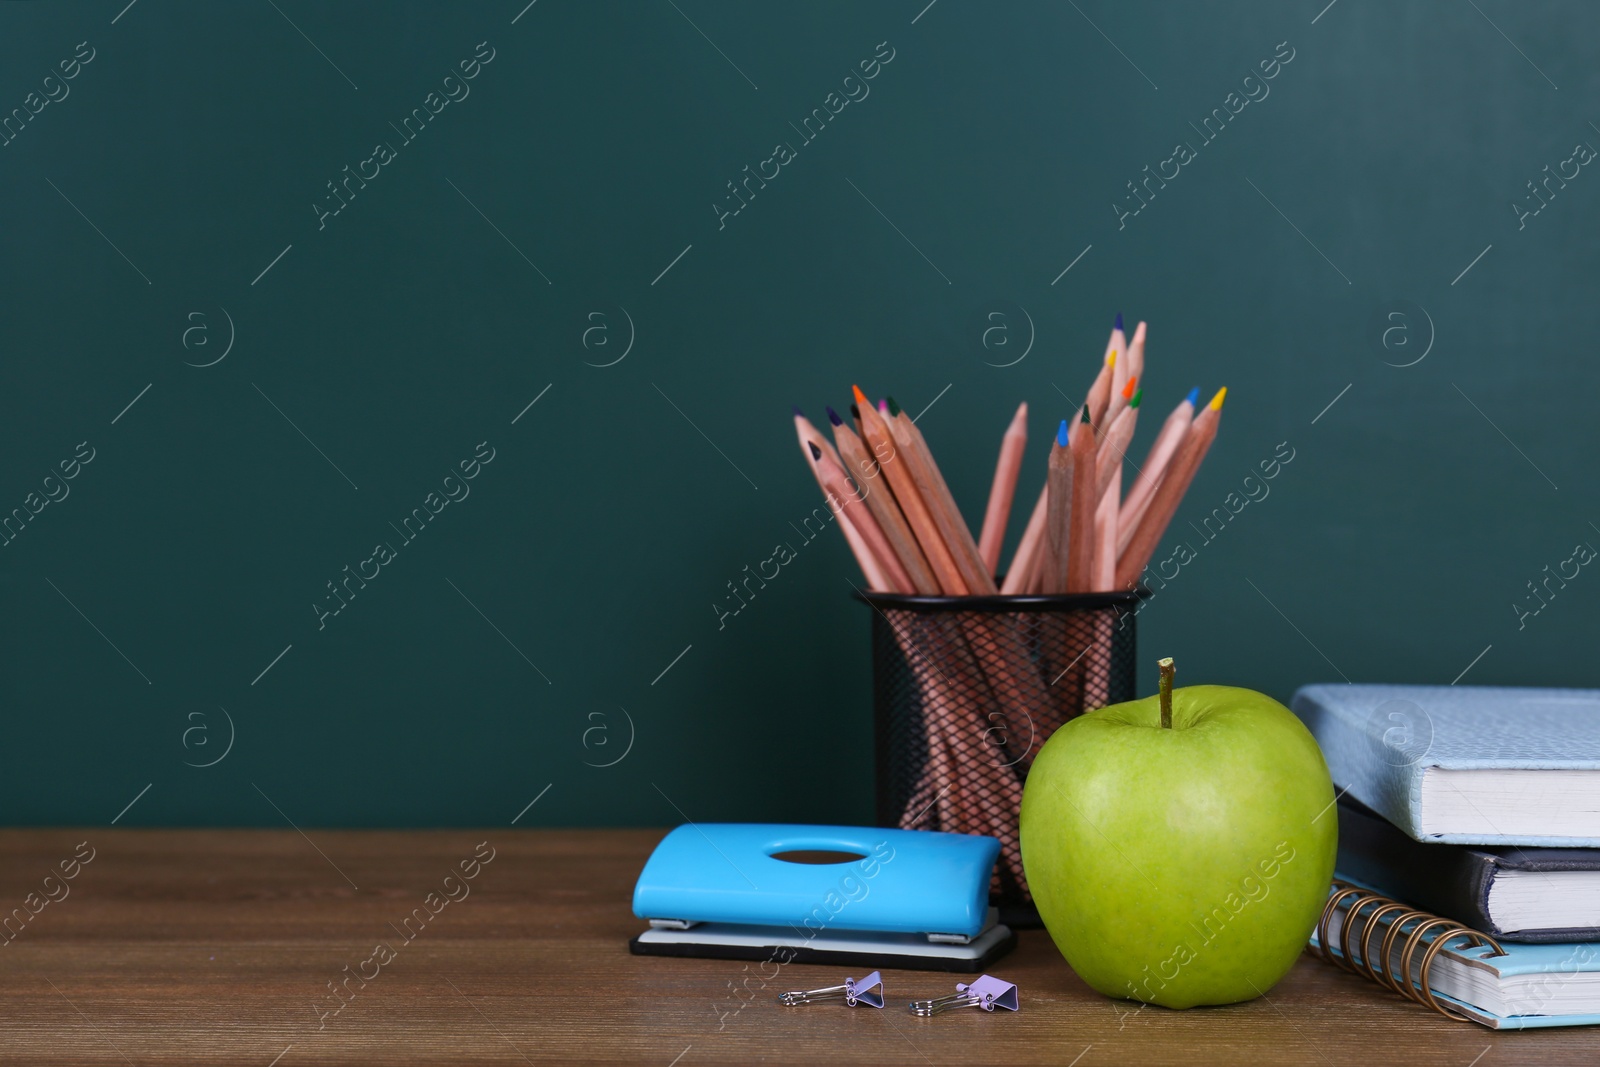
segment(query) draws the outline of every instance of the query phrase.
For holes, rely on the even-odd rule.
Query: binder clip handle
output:
[[[930,1017],[952,1008],[977,1007],[992,1013],[997,1006],[1011,1011],[1019,1010],[1018,990],[1015,984],[1006,982],[988,975],[983,975],[970,984],[957,984],[957,992],[943,997],[911,1002],[909,1006],[911,1013],[920,1017]]]
[[[882,1008],[884,1004],[881,976],[880,972],[875,971],[860,979],[846,977],[844,984],[805,991],[792,991],[779,994],[780,1003],[791,1006],[842,999],[850,1008],[863,1004],[876,1008]]]

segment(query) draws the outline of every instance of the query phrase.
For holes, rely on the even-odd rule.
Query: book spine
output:
[[[1498,869],[1494,856],[1469,849],[1468,854],[1476,860],[1474,871],[1476,877],[1471,887],[1471,904],[1468,923],[1474,928],[1498,938],[1505,936],[1504,932],[1494,920],[1490,910],[1489,901],[1490,890]]]

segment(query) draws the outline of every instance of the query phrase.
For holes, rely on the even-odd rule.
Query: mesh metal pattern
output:
[[[868,594],[860,597],[871,606],[876,730],[877,818],[880,826],[994,835],[1003,845],[991,890],[991,902],[1025,922],[1033,910],[1022,867],[1017,826],[1024,780],[1041,746],[1060,724],[1084,711],[1132,699],[1135,691],[1135,612],[1144,591],[1060,596],[958,598]]]

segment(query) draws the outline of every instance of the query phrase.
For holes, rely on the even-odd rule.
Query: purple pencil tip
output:
[[[793,411],[794,415],[801,418],[805,417],[802,409],[797,405],[793,405]]]
[[[826,406],[826,413],[832,425],[837,426],[841,426],[843,421],[836,411],[830,406]]]
[[[1124,323],[1122,314],[1118,312],[1115,318],[1114,329],[1118,331],[1124,331]]]

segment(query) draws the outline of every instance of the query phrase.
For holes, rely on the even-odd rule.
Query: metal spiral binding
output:
[[[1459,923],[1408,906],[1337,879],[1316,927],[1316,945],[1307,947],[1307,952],[1354,974],[1358,974],[1455,1020],[1470,1021],[1467,1016],[1437,1001],[1428,982],[1434,959],[1450,942],[1465,938],[1458,948],[1482,947],[1492,949],[1491,956],[1507,954],[1495,939]],[[1329,948],[1329,932],[1335,918],[1341,910],[1348,912],[1339,930],[1340,950],[1337,954]],[[1387,922],[1387,928],[1376,955],[1371,951],[1371,934]],[[1425,947],[1416,983],[1409,978],[1417,949]]]

